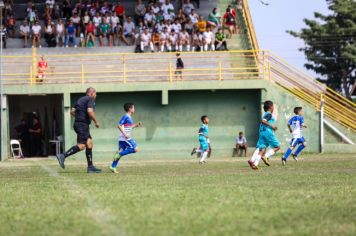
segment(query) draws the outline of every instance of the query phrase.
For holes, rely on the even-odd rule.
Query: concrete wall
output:
[[[116,93],[99,93],[96,102],[96,111],[101,127],[97,130],[92,124],[91,131],[96,146],[95,151],[100,153],[113,152],[117,146],[117,140],[119,132],[117,128],[117,123],[121,116],[125,113],[122,107],[125,102],[134,102],[136,105],[136,113],[133,117],[135,121],[142,121],[144,125],[134,131],[133,135],[141,148],[143,155],[151,153],[156,156],[163,155],[171,156],[188,155],[193,146],[197,146],[197,132],[201,123],[199,118],[206,113],[210,118],[210,131],[211,143],[217,154],[231,156],[236,136],[239,131],[244,131],[249,142],[253,145],[257,142],[257,127],[259,120],[259,110],[260,90],[206,90],[202,91],[170,91],[168,94],[169,101],[167,105],[162,105],[161,92],[138,92]],[[71,97],[71,104],[74,104],[79,95],[74,93]],[[71,133],[71,141],[75,143],[75,135],[73,131]]]

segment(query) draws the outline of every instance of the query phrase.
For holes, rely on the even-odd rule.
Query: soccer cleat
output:
[[[262,161],[268,166],[270,166],[269,159],[264,158],[266,157],[261,157]]]
[[[249,159],[248,163],[252,169],[258,169],[258,167],[254,165],[254,163],[250,160]]]
[[[118,168],[115,168],[111,166],[109,168],[111,172],[116,173],[114,174],[118,174],[119,173],[117,169]]]
[[[62,166],[60,167],[64,169],[65,168],[64,161],[65,163],[65,158],[64,154],[57,154],[56,157],[59,163],[60,166]]]
[[[191,156],[195,154],[197,149],[197,148],[194,147],[191,153]]]
[[[282,165],[285,166],[286,164],[286,159],[284,158],[282,158]]]
[[[87,168],[87,173],[101,173],[102,171],[102,170],[95,167],[95,166],[91,166]]]
[[[298,160],[297,156],[294,155],[296,154],[292,154],[293,159],[297,162],[298,162]]]

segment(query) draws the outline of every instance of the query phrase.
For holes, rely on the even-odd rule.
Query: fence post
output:
[[[219,66],[218,70],[219,74],[218,80],[221,81],[222,79],[222,64],[220,60],[219,62]]]
[[[32,86],[33,82],[33,68],[34,67],[30,66],[30,83]]]
[[[324,97],[322,93],[320,95],[320,153],[323,153],[324,149]]]
[[[84,74],[84,64],[82,64],[81,67],[81,82],[83,85],[85,81]]]
[[[126,73],[126,68],[125,55],[122,56],[123,66],[123,83],[126,83],[127,82]]]
[[[169,66],[169,78],[170,82],[173,82],[172,68],[172,63],[170,63]]]
[[[36,83],[36,79],[35,79],[37,75],[37,60],[36,47],[33,47],[32,50],[32,58],[33,64],[32,69],[33,75],[32,73],[33,77],[32,75],[33,79],[33,83]]]

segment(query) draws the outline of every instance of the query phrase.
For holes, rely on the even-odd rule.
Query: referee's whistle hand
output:
[[[96,129],[97,128],[101,127],[100,126],[99,122],[95,122]]]

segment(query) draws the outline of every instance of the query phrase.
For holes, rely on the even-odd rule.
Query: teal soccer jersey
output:
[[[272,148],[276,148],[280,146],[280,144],[274,133],[273,129],[269,126],[266,125],[262,123],[260,124],[259,133],[259,137],[258,141],[257,146],[260,150],[267,148],[269,146]],[[275,123],[275,119],[272,114],[272,113],[269,112],[265,112],[262,117],[262,120],[267,121],[270,125],[274,125]]]
[[[209,133],[208,126],[209,125],[203,124],[202,124],[199,130],[199,139],[200,147],[203,151],[207,151],[209,148],[209,144],[207,139],[206,136],[208,136],[208,131]]]

